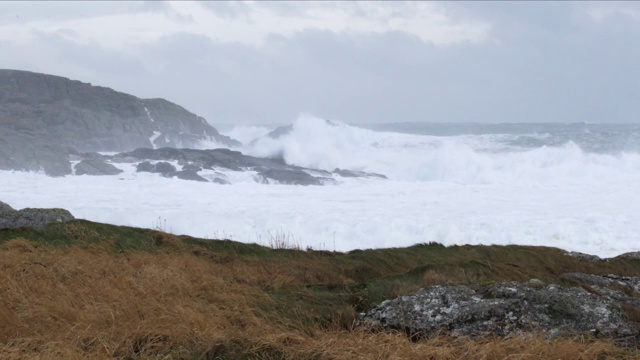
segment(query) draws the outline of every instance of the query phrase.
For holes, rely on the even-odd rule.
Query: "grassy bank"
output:
[[[572,339],[545,340],[540,336],[476,341],[438,337],[413,343],[402,334],[365,332],[352,327],[357,314],[384,300],[433,284],[487,283],[500,280],[527,280],[532,278],[572,286],[558,277],[564,272],[581,272],[640,276],[640,260],[618,259],[596,263],[563,255],[564,251],[552,248],[515,246],[468,246],[446,247],[436,244],[415,245],[407,248],[352,251],[348,253],[278,249],[229,241],[202,240],[150,230],[114,226],[83,221],[52,225],[41,231],[29,229],[0,230],[0,358],[115,358],[256,359],[547,359],[640,358],[640,354],[615,347],[606,340]]]

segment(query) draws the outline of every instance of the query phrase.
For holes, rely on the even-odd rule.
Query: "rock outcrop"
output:
[[[182,179],[202,181],[192,175],[203,169],[211,170],[222,169],[234,171],[256,171],[259,182],[299,185],[321,185],[332,182],[331,173],[288,165],[281,161],[274,159],[258,158],[245,155],[239,152],[226,149],[218,149],[204,150],[165,148],[155,149],[141,148],[133,151],[103,157],[114,163],[123,162],[138,162],[137,172],[157,172],[169,177],[177,177]],[[176,171],[175,167],[167,162],[177,162],[188,170]],[[219,179],[216,183],[226,183],[226,181]],[[159,169],[161,166],[164,170]]]
[[[585,334],[637,342],[640,338],[640,325],[631,319],[621,306],[620,298],[612,296],[602,289],[600,293],[590,292],[581,287],[563,287],[556,285],[545,285],[538,282],[529,283],[505,282],[484,286],[438,286],[422,289],[412,294],[383,302],[366,313],[360,315],[359,324],[368,328],[402,330],[414,337],[426,337],[442,332],[450,335],[476,337],[488,335],[504,336],[532,331],[543,332],[549,338],[564,335],[572,335]],[[592,281],[602,285],[603,289],[619,280],[587,277],[585,281]],[[637,285],[639,279],[628,280]],[[580,278],[574,274],[568,276],[573,279]]]
[[[27,208],[18,211],[14,209],[6,203],[0,202],[0,229],[7,228],[14,228],[25,227],[42,228],[51,223],[64,222],[74,220],[73,215],[67,210],[55,208],[51,209]]]
[[[162,99],[142,99],[110,89],[55,76],[15,70],[0,70],[0,169],[9,170],[44,171],[47,175],[56,176],[71,174],[71,167],[67,157],[71,154],[93,151],[128,151],[142,147],[198,147],[202,141],[212,141],[224,146],[240,145],[237,141],[222,135],[202,118],[177,105]]]
[[[91,175],[95,176],[110,175],[116,175],[122,173],[122,171],[113,165],[98,159],[85,159],[74,166],[75,174],[78,175]]]

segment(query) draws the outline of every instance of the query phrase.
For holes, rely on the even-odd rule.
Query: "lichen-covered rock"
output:
[[[102,160],[98,159],[85,159],[74,166],[76,176],[77,175],[90,175],[94,176],[111,175],[116,175],[122,173],[123,171],[111,164],[107,163]]]
[[[603,261],[603,259],[595,255],[588,254],[574,251],[570,251],[572,252],[567,252],[566,255],[580,259],[582,259],[593,262],[598,262]]]
[[[0,217],[1,217],[3,213],[7,212],[16,211],[11,206],[1,201],[0,202]]]
[[[602,276],[582,273],[567,273],[561,275],[561,278],[575,282],[586,287],[593,292],[612,299],[619,303],[638,310],[640,313],[640,277],[619,276],[611,274]]]
[[[619,255],[618,258],[629,259],[640,259],[640,251],[635,251],[637,252],[630,252]]]
[[[533,287],[515,282],[504,282],[474,289],[468,286],[436,286],[420,290],[416,293],[383,302],[368,312],[360,315],[359,325],[371,328],[403,330],[412,336],[426,337],[441,331],[454,336],[481,336],[489,334],[503,336],[531,331],[541,331],[551,338],[560,335],[585,334],[596,334],[615,338],[628,337],[638,337],[639,331],[638,324],[630,320],[613,299],[593,294],[581,288],[564,288],[553,284],[542,287],[538,286]]]
[[[18,211],[4,203],[0,202],[0,229],[7,228],[14,228],[25,227],[42,228],[51,223],[64,222],[74,220],[73,215],[67,210],[55,208],[51,209],[27,208]]]

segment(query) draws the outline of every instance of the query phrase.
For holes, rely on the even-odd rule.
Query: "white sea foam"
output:
[[[328,170],[343,168],[382,173],[394,180],[413,181],[442,181],[469,184],[551,184],[565,183],[588,184],[597,183],[620,184],[638,183],[640,179],[640,157],[639,153],[604,154],[586,153],[572,142],[556,147],[544,147],[514,151],[498,141],[506,135],[453,136],[449,137],[414,135],[386,132],[377,132],[305,116],[293,123],[291,131],[277,138],[264,137],[243,149],[246,153],[257,156],[281,157],[289,164]]]
[[[223,236],[246,242],[268,242],[269,237],[277,233],[289,235],[303,247],[308,246],[333,250],[403,246],[421,242],[436,241],[445,244],[521,244],[553,246],[605,256],[639,250],[640,223],[635,220],[640,209],[634,188],[591,184],[587,187],[528,185],[475,184],[471,185],[437,181],[429,182],[384,181],[319,187],[307,187],[245,183],[220,185],[162,178],[155,174],[130,172],[124,175],[99,177],[75,176],[52,178],[40,174],[0,172],[0,198],[14,207],[64,207],[80,218],[122,225],[151,227],[161,219],[166,220],[166,228],[174,233],[213,238]]]
[[[290,132],[278,138],[262,138],[240,150],[256,156],[280,156],[289,164],[330,170],[341,168],[383,173],[389,177],[388,181],[372,179],[341,179],[338,185],[312,186],[263,185],[255,182],[253,173],[218,170],[232,185],[221,185],[162,178],[156,174],[136,173],[132,164],[118,164],[125,172],[117,176],[72,176],[52,179],[41,174],[0,172],[0,199],[15,207],[64,207],[80,218],[122,225],[152,227],[159,219],[166,220],[166,229],[176,233],[210,238],[229,237],[239,241],[268,243],[270,236],[285,234],[300,245],[331,250],[401,246],[433,241],[445,244],[520,244],[552,246],[605,256],[640,250],[640,198],[637,194],[640,184],[640,155],[634,152],[603,154],[584,151],[571,141],[558,146],[515,148],[504,141],[509,135],[426,136],[373,131],[303,116],[294,123]],[[266,133],[266,129],[243,128],[236,131],[245,141]],[[221,175],[209,170],[201,175],[212,178]]]
[[[230,131],[222,132],[224,136],[225,135],[230,137],[244,144],[248,144],[257,139],[265,135],[270,132],[270,129],[266,127],[247,125],[241,125],[232,128]]]

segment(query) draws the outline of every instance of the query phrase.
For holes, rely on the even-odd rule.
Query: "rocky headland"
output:
[[[138,171],[156,172],[166,177],[223,184],[228,182],[222,174],[205,176],[198,172],[207,170],[253,171],[256,182],[304,185],[320,185],[334,182],[336,177],[371,177],[384,178],[384,175],[337,169],[330,172],[287,165],[280,159],[264,159],[244,155],[240,152],[226,149],[241,146],[239,142],[221,134],[203,118],[165,99],[143,99],[110,89],[57,76],[14,70],[0,70],[0,170],[41,171],[50,176],[83,175],[119,175],[122,171],[118,164],[136,162]],[[158,162],[179,161],[180,170],[173,164],[156,166]],[[99,155],[114,152],[121,154],[111,156]],[[210,147],[218,147],[210,150],[196,150]],[[286,128],[278,131],[286,132]]]

